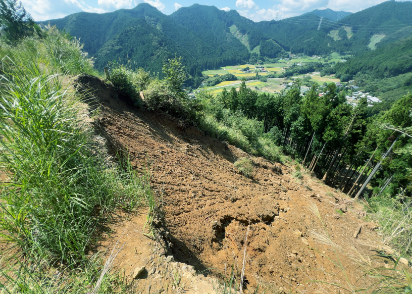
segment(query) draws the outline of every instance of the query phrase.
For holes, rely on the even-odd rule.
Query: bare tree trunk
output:
[[[312,136],[312,138],[307,149],[307,151],[302,165],[304,165],[308,154],[310,149],[312,145],[313,140],[316,132],[314,132]]]
[[[329,167],[324,176],[322,179],[322,181],[325,181],[329,172],[333,165],[340,150],[340,147],[336,152]]]
[[[327,171],[322,179],[322,181],[325,181],[332,166],[333,166],[337,156],[342,148],[339,147],[332,161],[332,162]],[[346,130],[344,136],[344,140],[345,140],[348,134],[355,119],[357,115],[355,114],[352,118],[351,122],[347,129]]]
[[[314,155],[310,164],[308,168],[310,171],[311,169],[311,168],[316,158],[316,155]]]
[[[320,159],[320,158],[327,143],[326,141],[325,144],[324,144],[318,157],[317,158],[317,159],[311,171],[312,173],[316,167],[317,164],[319,159]]]
[[[347,188],[348,186],[351,182],[353,178],[362,168],[362,166],[359,166],[357,169],[355,168],[352,173],[349,179],[346,183],[343,189],[342,190],[343,193]]]
[[[355,197],[355,199],[358,199],[370,181],[381,166],[383,160],[388,156],[392,149],[394,145],[398,139],[401,135],[401,133],[394,141],[391,146],[385,154],[383,155],[381,160],[375,167],[372,171],[371,173]]]
[[[363,173],[370,162],[374,156],[379,146],[375,149],[375,150],[371,157],[370,157],[368,161],[361,172],[358,177],[354,183],[352,187],[348,193],[349,194],[350,194],[359,180],[363,174]]]
[[[363,147],[361,151],[360,151],[352,162],[347,171],[344,177],[344,179],[339,186],[340,189],[343,183],[346,183],[342,186],[346,186],[346,184],[348,180],[347,178],[345,181],[345,179],[348,175],[352,168],[352,167],[356,161],[363,152],[363,149],[366,147]]]
[[[341,155],[340,154],[339,159],[336,165],[336,167],[333,171],[332,173],[333,175],[330,181],[330,182],[332,185],[335,181],[336,176],[339,176],[341,172],[340,170],[339,172],[339,165],[342,159],[346,153],[346,152],[348,148],[345,148],[345,149]]]

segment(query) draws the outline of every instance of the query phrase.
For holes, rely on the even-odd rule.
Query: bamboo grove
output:
[[[409,195],[412,190],[411,178],[412,150],[411,146],[412,140],[407,131],[412,125],[412,94],[407,95],[400,99],[387,111],[368,118],[368,104],[366,98],[361,98],[356,107],[346,103],[345,94],[338,91],[335,84],[330,84],[321,90],[315,85],[305,95],[301,94],[299,83],[295,83],[289,91],[278,94],[259,93],[247,88],[243,81],[239,89],[224,90],[216,97],[215,108],[223,108],[215,111],[216,118],[219,119],[219,112],[226,111],[261,123],[263,133],[283,149],[283,152],[299,161],[308,169],[328,184],[357,198],[362,194],[367,197],[380,194],[386,189],[392,195],[398,194],[400,190],[404,196]]]

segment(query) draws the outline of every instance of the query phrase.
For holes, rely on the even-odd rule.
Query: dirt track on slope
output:
[[[373,229],[375,225],[365,223],[360,216],[361,205],[356,204],[347,208],[342,195],[306,174],[301,181],[292,176],[293,168],[253,157],[255,172],[252,178],[247,178],[238,172],[233,163],[239,158],[250,156],[237,148],[212,138],[193,126],[189,126],[164,113],[133,110],[115,97],[114,93],[102,92],[96,94],[100,99],[102,110],[98,121],[103,131],[118,147],[126,149],[133,166],[137,171],[149,170],[151,177],[151,184],[157,195],[158,202],[164,213],[164,220],[171,244],[171,252],[177,261],[192,265],[200,272],[210,272],[218,277],[229,276],[233,269],[238,277],[242,268],[247,228],[249,227],[246,246],[245,272],[247,293],[251,293],[259,286],[259,292],[276,293],[283,290],[301,293],[338,293],[336,289],[326,284],[310,282],[317,281],[340,284],[349,289],[347,281],[356,285],[364,283],[357,262],[350,258],[358,259],[357,252],[371,255],[369,244],[377,243],[378,238]],[[360,225],[364,225],[358,237],[353,237]]]

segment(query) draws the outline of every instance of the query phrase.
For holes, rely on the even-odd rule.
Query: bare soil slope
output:
[[[303,293],[338,293],[337,289],[326,284],[310,282],[314,280],[340,284],[347,289],[349,284],[358,285],[364,283],[357,261],[360,257],[355,254],[371,254],[369,244],[376,244],[379,239],[373,230],[375,225],[365,223],[361,218],[361,205],[347,207],[345,197],[306,174],[301,181],[292,176],[293,168],[259,158],[252,157],[256,171],[251,179],[241,175],[233,164],[238,158],[250,156],[237,148],[209,137],[195,127],[185,125],[177,119],[164,113],[135,110],[117,99],[115,93],[104,85],[96,86],[98,82],[85,79],[82,84],[96,84],[94,88],[101,104],[100,127],[116,148],[127,150],[134,168],[139,171],[149,170],[153,189],[157,192],[159,205],[164,213],[164,224],[168,232],[170,250],[176,260],[193,266],[200,272],[210,272],[217,276],[229,276],[232,270],[240,277],[246,247],[245,270],[245,286],[250,294],[259,286],[259,292],[276,293],[281,290]],[[359,235],[355,237],[360,225],[364,225]]]

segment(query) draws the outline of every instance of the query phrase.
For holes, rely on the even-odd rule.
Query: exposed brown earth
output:
[[[359,286],[367,282],[359,269],[360,256],[371,256],[379,238],[374,230],[376,226],[363,221],[362,205],[348,202],[344,196],[306,173],[301,181],[293,176],[294,167],[270,162],[261,158],[252,157],[255,171],[251,179],[244,176],[233,166],[236,159],[250,156],[238,148],[212,138],[193,126],[189,126],[162,112],[151,112],[133,109],[118,99],[111,87],[90,78],[82,81],[93,85],[101,104],[101,112],[98,122],[99,127],[116,149],[126,150],[135,169],[140,172],[147,170],[151,176],[151,184],[157,195],[157,201],[164,214],[164,226],[167,232],[167,241],[170,245],[169,252],[178,262],[193,266],[200,273],[208,273],[221,278],[230,276],[232,269],[239,278],[246,248],[245,269],[245,281],[246,293],[253,293],[257,288],[259,293],[295,292],[300,293],[338,293],[337,288],[328,284],[336,283],[350,290],[350,285]],[[117,266],[124,267],[130,277],[137,261],[128,262],[132,255],[136,260],[134,245],[142,241],[128,241],[121,229],[136,220],[131,219],[116,229],[112,240],[120,239],[119,243],[129,242],[118,256]],[[143,223],[132,227],[140,231]],[[245,245],[245,240],[248,227],[249,231]],[[200,290],[192,293],[207,293]]]

